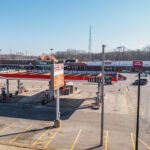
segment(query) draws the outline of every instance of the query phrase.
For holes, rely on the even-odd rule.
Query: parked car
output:
[[[130,73],[132,71],[128,70],[122,70],[122,72],[126,73]]]
[[[143,78],[144,79],[140,79],[140,81],[144,81],[144,82],[148,83],[148,80]]]
[[[147,79],[140,79],[140,85],[144,85],[147,84],[148,80],[147,82]],[[133,85],[138,85],[139,84],[139,80],[135,80],[133,83]]]
[[[146,75],[147,74],[150,74],[150,70],[145,70]]]
[[[118,80],[126,80],[127,77],[120,74],[118,74]]]
[[[139,74],[142,76],[140,77],[147,77],[147,75],[148,74],[144,73]]]
[[[147,74],[142,72],[141,74],[140,72],[140,76],[143,77],[147,77]],[[136,76],[138,77],[139,76],[139,72]]]

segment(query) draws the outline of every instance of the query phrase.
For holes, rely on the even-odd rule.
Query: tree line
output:
[[[112,51],[107,51],[107,49],[106,48],[105,55],[105,60],[118,61],[127,61],[138,60],[149,61],[150,59],[150,46],[148,46],[142,49],[138,49],[134,50],[128,49],[125,47],[121,47],[110,50]],[[54,53],[52,54],[58,59],[62,59],[60,60],[67,59],[77,59],[81,62],[88,61],[101,61],[102,55],[102,53],[90,53],[90,54],[86,51],[84,50],[68,49],[65,51],[57,51]],[[23,54],[0,54],[0,60],[4,60],[11,59],[15,60],[32,59],[36,59],[39,57],[35,56],[26,56]],[[50,54],[41,54],[44,55],[52,55]],[[91,57],[88,56],[91,55]]]
[[[150,59],[150,46],[149,46],[142,49],[138,49],[134,50],[124,48],[124,47],[120,49],[112,49],[114,50],[107,52],[106,50],[105,55],[105,60],[119,61],[129,61],[136,60],[149,61]],[[89,57],[90,59],[91,58],[91,61],[101,61],[102,57],[102,53],[89,53],[83,50],[67,49],[69,50],[63,51],[58,51],[54,53],[54,56],[58,59],[77,59],[82,62],[83,61],[90,61]],[[92,56],[90,57],[89,56],[90,54]]]

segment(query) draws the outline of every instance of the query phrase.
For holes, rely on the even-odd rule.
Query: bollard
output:
[[[55,120],[54,122],[54,126],[55,128],[59,128],[61,125],[61,120]]]

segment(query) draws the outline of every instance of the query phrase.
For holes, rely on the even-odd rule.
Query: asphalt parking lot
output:
[[[31,105],[21,105],[17,103],[19,99],[13,103],[0,103],[0,149],[47,149],[65,149],[74,150],[72,149],[81,150],[89,149],[112,150],[135,150],[135,137],[136,115],[137,93],[137,86],[132,86],[131,84],[136,78],[135,74],[124,74],[128,77],[126,81],[120,81],[112,85],[105,86],[105,105],[104,128],[104,140],[103,147],[99,147],[100,139],[100,110],[92,110],[90,105],[94,102],[97,89],[97,85],[90,83],[75,83],[75,85],[81,90],[76,94],[68,96],[62,96],[60,101],[61,111],[61,120],[62,120],[60,128],[53,128],[53,122],[55,119],[55,102],[51,103],[45,106],[42,106],[36,103],[38,105],[34,105],[30,102]],[[150,89],[150,82],[146,85],[141,87],[141,95],[140,118],[140,127],[139,150],[150,150],[150,102],[148,97]],[[38,87],[43,86],[44,90],[48,84],[42,83]],[[146,77],[149,81],[150,77]]]

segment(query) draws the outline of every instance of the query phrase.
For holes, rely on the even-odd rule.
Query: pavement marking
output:
[[[25,132],[31,128],[33,126],[31,125],[29,126],[25,129],[19,134],[11,140],[8,142],[11,143],[19,137]]]
[[[51,130],[52,129],[47,129],[35,142],[31,145],[36,145],[39,141],[45,134]]]
[[[150,150],[150,146],[145,143],[142,139],[138,138],[139,141],[149,150]],[[132,132],[131,135],[133,148],[135,150],[135,145],[134,141],[133,136],[135,136]]]
[[[144,141],[139,138],[139,140],[146,148],[150,150],[150,146],[147,145]]]
[[[56,132],[56,134],[55,134],[51,137],[50,138],[50,139],[45,146],[46,149],[48,146],[55,137],[58,132],[60,131],[60,127],[59,127]]]
[[[73,150],[78,139],[82,130],[83,129],[80,129],[76,138],[71,148],[71,150]]]
[[[143,110],[140,104],[140,109],[141,115],[145,115],[144,114]]]
[[[133,137],[133,133],[131,133],[131,138],[132,142],[133,150],[135,150],[135,146]]]
[[[16,147],[25,148],[32,149],[36,150],[35,149],[40,150],[44,150],[46,149],[44,147],[40,146],[36,146],[24,144],[18,143],[11,143],[3,141],[0,141],[0,145],[12,146]],[[67,149],[58,148],[54,148],[50,147],[45,150],[66,150]]]
[[[10,124],[6,127],[1,130],[0,129],[0,133],[1,133],[7,129],[15,124],[16,123],[12,123]]]
[[[141,104],[140,107],[140,115],[144,115],[144,114]],[[138,103],[138,98],[136,94],[135,96]]]
[[[47,143],[47,141],[42,141],[44,142],[38,142],[38,144]]]
[[[47,137],[46,138],[42,138],[43,140],[47,140],[53,137]],[[55,135],[54,133],[53,135]]]
[[[106,133],[105,139],[106,138],[104,141],[105,145],[105,150],[107,150],[108,144],[108,131],[105,130],[104,132]]]
[[[48,146],[52,141],[55,137],[58,132],[60,131],[61,127],[60,127],[54,132],[56,133],[51,133],[49,134],[54,135],[49,137],[44,137],[45,135],[49,135],[47,133],[51,131],[54,131],[54,129],[47,129],[33,144],[32,145],[34,146],[40,144],[46,143],[44,147],[44,148],[48,148]],[[47,141],[39,141],[41,140],[49,140]]]

